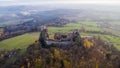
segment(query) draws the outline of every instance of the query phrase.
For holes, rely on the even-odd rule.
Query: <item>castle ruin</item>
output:
[[[78,30],[75,30],[69,33],[64,33],[58,32],[54,33],[54,40],[51,40],[49,37],[48,31],[46,26],[41,26],[41,29],[39,41],[42,45],[42,47],[46,47],[44,46],[52,44],[61,45],[68,45],[69,43],[69,45],[73,43],[76,43],[78,45],[82,45],[82,40],[80,34]]]

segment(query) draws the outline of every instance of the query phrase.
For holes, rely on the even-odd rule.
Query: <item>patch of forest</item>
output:
[[[120,52],[116,50],[113,46],[114,45],[109,45],[107,44],[99,38],[94,38],[93,41],[91,41],[87,38],[83,40],[84,44],[82,45],[73,45],[58,47],[55,45],[50,45],[45,48],[42,48],[42,44],[41,43],[37,41],[29,46],[26,51],[23,55],[20,54],[20,50],[14,50],[10,52],[7,55],[6,53],[2,54],[0,55],[4,55],[4,54],[6,55],[0,58],[0,67],[5,68],[9,67],[12,68],[119,68],[120,66]]]

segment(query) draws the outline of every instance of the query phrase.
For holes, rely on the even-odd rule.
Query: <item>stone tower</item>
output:
[[[46,47],[47,43],[46,45],[46,39],[48,38],[47,27],[45,26],[41,26],[40,37],[39,36],[39,41],[42,45],[42,47]]]
[[[0,27],[0,35],[1,37],[4,33],[4,28],[2,27]]]

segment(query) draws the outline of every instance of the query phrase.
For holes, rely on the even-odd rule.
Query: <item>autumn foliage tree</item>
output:
[[[93,41],[89,41],[86,37],[84,40],[84,46],[85,48],[89,48],[93,47],[94,43]]]

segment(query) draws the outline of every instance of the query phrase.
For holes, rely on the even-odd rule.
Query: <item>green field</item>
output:
[[[35,32],[37,33],[26,33],[26,34],[15,37],[2,41],[0,41],[0,50],[10,50],[18,48],[25,49],[29,46],[28,45],[32,44],[33,42],[39,38],[39,32]],[[96,22],[89,22],[85,21],[85,22],[74,23],[70,23],[65,25],[62,27],[48,27],[48,30],[49,34],[53,34],[55,32],[69,32],[71,30],[77,29],[81,29],[81,27],[84,27],[85,30],[94,31],[103,31],[103,30],[105,31],[112,30],[109,32],[113,33],[113,32],[117,35],[119,36],[119,34],[120,32],[117,32],[116,30],[116,34],[115,31],[115,30],[104,28],[100,28],[98,23]],[[120,50],[120,37],[113,36],[112,35],[108,35],[96,34],[92,33],[80,32],[81,35],[87,35],[96,36],[100,36],[101,38],[102,39],[106,41],[107,42],[112,42],[117,49]]]
[[[89,22],[85,21],[85,22],[74,23],[70,23],[66,25],[63,26],[65,27],[50,27],[48,28],[49,32],[53,33],[56,32],[60,31],[61,32],[67,32],[71,30],[77,29],[81,29],[81,27],[84,27],[85,30],[92,31],[98,31],[103,32],[101,31],[106,31],[118,36],[120,35],[120,32],[116,30],[107,28],[101,28],[99,24],[96,22]],[[117,49],[120,50],[120,37],[118,37],[110,35],[96,34],[90,33],[82,32],[79,34],[84,35],[89,35],[102,37],[100,38],[107,42],[112,42]],[[115,23],[115,24],[119,25],[116,23]]]
[[[102,29],[100,28],[98,28],[98,24],[95,22],[79,22],[77,23],[69,23],[65,25],[63,26],[65,27],[50,27],[48,28],[49,32],[53,33],[54,32],[60,31],[63,32],[67,32],[71,30],[77,29],[81,29],[82,26],[83,28],[84,26],[85,30],[92,31],[102,31]],[[85,23],[86,23],[86,24],[85,25]]]
[[[37,41],[39,37],[39,33],[37,32],[35,33],[26,33],[26,34],[15,37],[9,39],[3,40],[5,41],[0,41],[0,50],[10,50],[18,48],[22,49],[26,49],[24,48],[28,47],[28,45],[32,44],[36,39]]]
[[[102,39],[106,41],[107,42],[112,42],[117,49],[120,50],[120,37],[118,37],[107,35],[99,35],[101,38]]]

